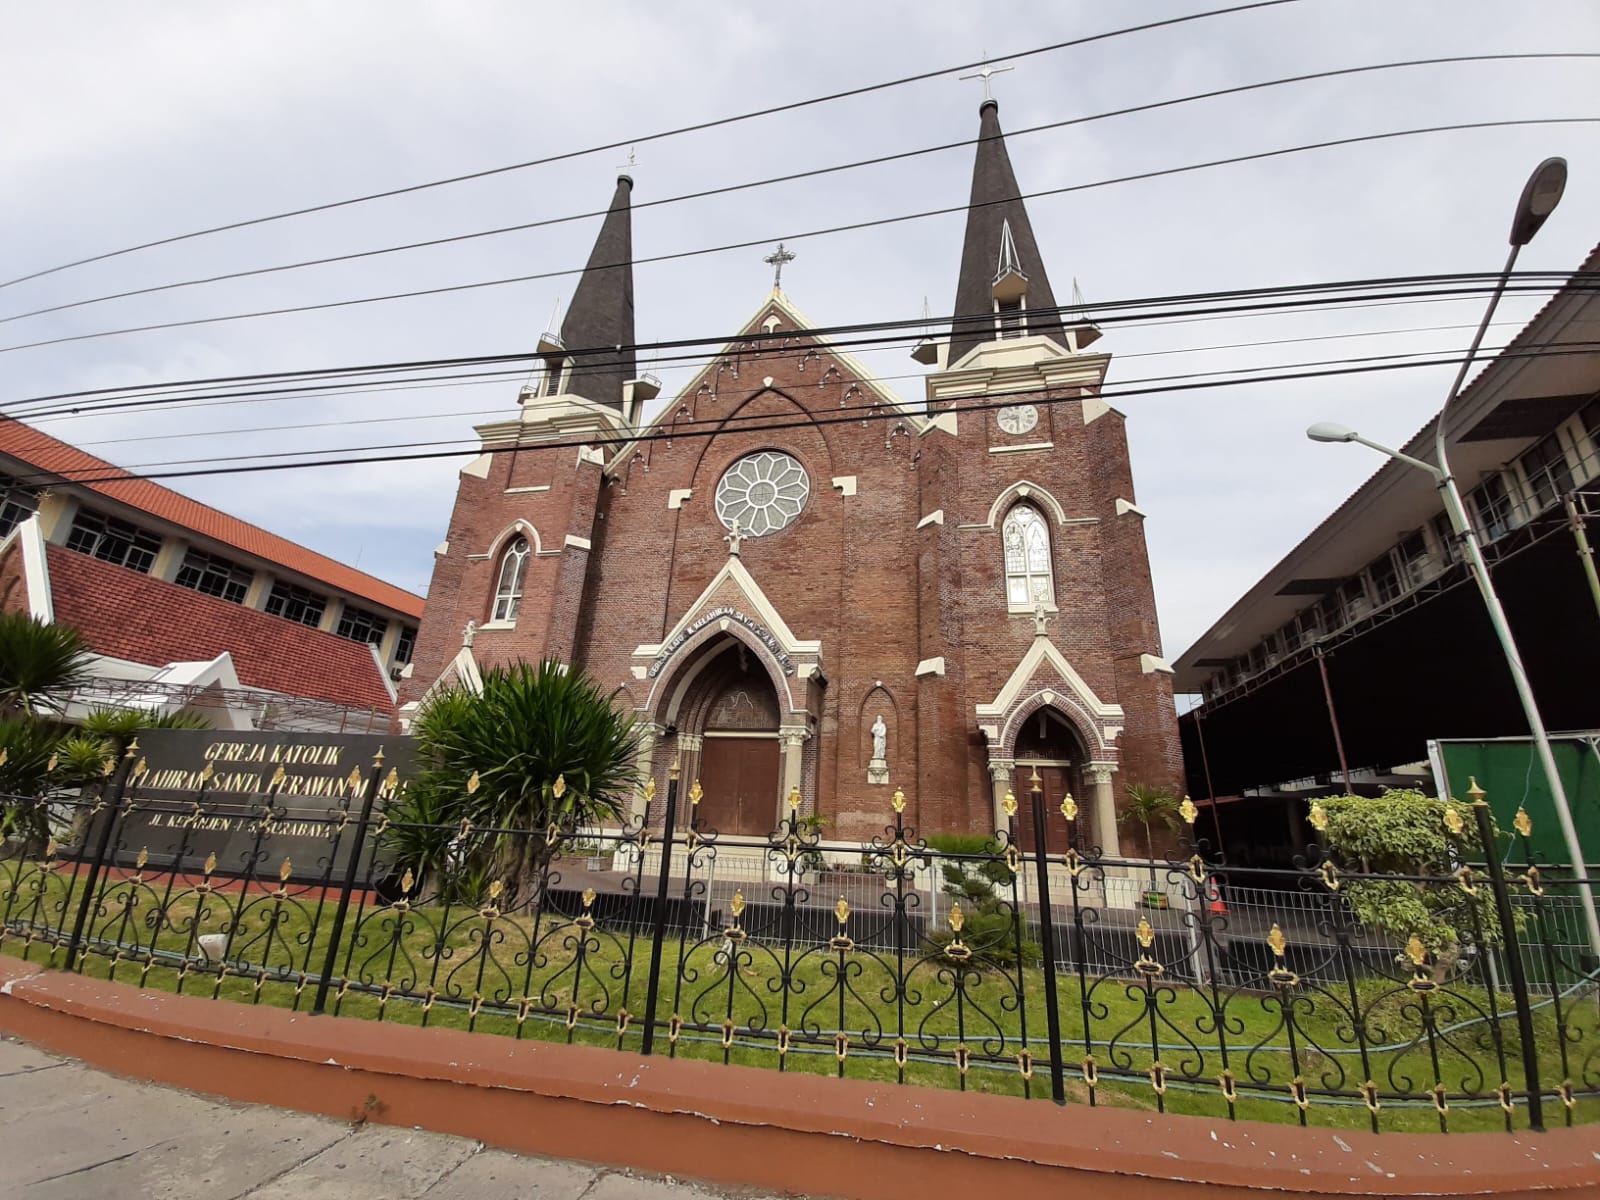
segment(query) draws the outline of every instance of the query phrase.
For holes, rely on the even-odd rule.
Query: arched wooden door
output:
[[[1046,850],[1052,853],[1063,853],[1072,843],[1081,847],[1087,841],[1086,817],[1081,789],[1084,757],[1077,735],[1061,716],[1049,708],[1043,708],[1031,717],[1018,735],[1015,748],[1015,767],[1012,790],[1018,804],[1017,823],[1019,843],[1026,850],[1034,850],[1037,839],[1032,800],[1033,777],[1037,774],[1044,804]],[[1061,811],[1062,802],[1070,792],[1079,806],[1075,844],[1069,837],[1069,827]]]

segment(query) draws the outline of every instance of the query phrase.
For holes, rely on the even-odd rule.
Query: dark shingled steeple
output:
[[[977,146],[967,221],[947,364],[951,367],[978,344],[996,339],[996,289],[1007,290],[1002,278],[1010,281],[1010,291],[1026,286],[1022,302],[1026,336],[1046,336],[1071,349],[1058,314],[1034,317],[1035,312],[1049,313],[1057,304],[1018,187],[998,119],[998,102],[987,98],[980,106],[980,140]],[[1007,226],[1014,251],[1014,268],[1002,271]]]
[[[636,377],[630,205],[632,179],[624,174],[618,178],[615,194],[559,332],[568,353],[563,391],[621,411],[624,403],[624,384]],[[596,349],[599,353],[572,353]]]

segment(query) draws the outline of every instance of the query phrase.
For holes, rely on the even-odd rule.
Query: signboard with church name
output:
[[[401,735],[171,730],[149,730],[139,734],[137,756],[144,769],[129,776],[112,854],[124,867],[144,854],[152,867],[196,870],[214,855],[218,876],[256,875],[276,880],[285,861],[290,864],[290,879],[305,882],[342,879],[355,838],[357,818],[377,753],[383,754],[375,814],[403,793],[415,760],[411,740]]]

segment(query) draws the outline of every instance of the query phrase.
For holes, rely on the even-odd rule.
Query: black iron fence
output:
[[[792,805],[770,838],[725,838],[694,817],[698,789],[668,788],[665,827],[519,829],[407,824],[388,811],[395,780],[377,763],[316,817],[289,814],[274,791],[243,804],[212,792],[209,775],[193,795],[156,797],[130,758],[99,788],[71,797],[0,797],[10,835],[0,856],[0,951],[137,986],[242,1002],[816,1072],[1175,1111],[1388,1129],[1540,1128],[1600,1110],[1600,994],[1570,872],[1530,861],[1525,822],[1506,857],[1427,875],[1367,875],[1322,855],[1293,873],[1235,869],[1190,835],[1164,864],[1106,856],[1084,845],[1021,848],[1015,815],[976,851],[937,850],[907,825],[898,795],[881,834],[858,846],[824,841]],[[1350,897],[1378,894],[1427,917],[1421,929],[1361,923]],[[1476,805],[1477,845],[1498,845],[1487,807]],[[1047,828],[1035,793],[1033,829]]]

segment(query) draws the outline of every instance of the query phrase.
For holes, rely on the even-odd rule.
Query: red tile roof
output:
[[[229,651],[242,685],[390,713],[394,706],[377,663],[366,645],[237,605],[54,545],[47,546],[47,563],[56,622],[76,627],[95,653],[154,666],[177,661],[206,661]]]
[[[422,598],[153,482],[141,478],[18,421],[0,418],[0,452],[27,463],[41,472],[85,488],[322,583],[328,587],[419,619],[424,608]]]

